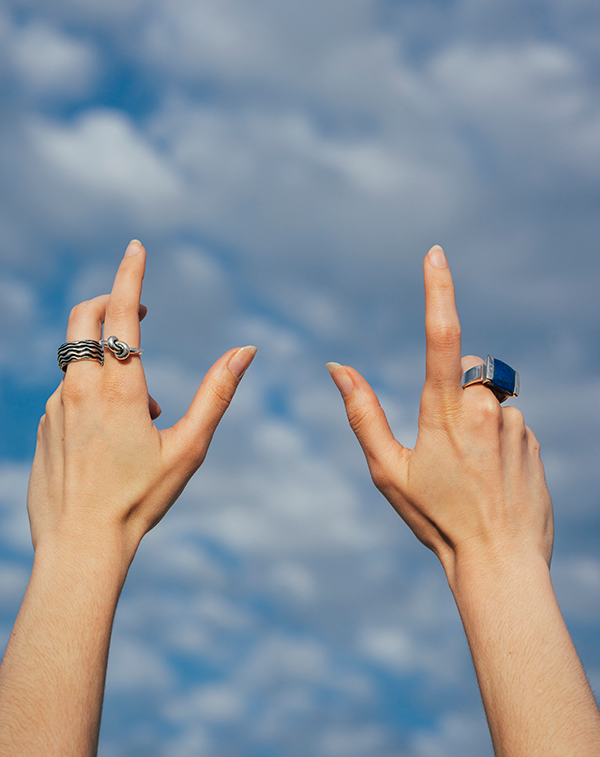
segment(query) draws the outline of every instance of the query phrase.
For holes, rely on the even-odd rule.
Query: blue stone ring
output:
[[[487,386],[495,395],[501,404],[508,398],[518,396],[520,387],[519,380],[519,374],[507,364],[488,355],[484,363],[473,367],[464,373],[461,378],[461,386],[464,388],[476,384],[481,384]]]

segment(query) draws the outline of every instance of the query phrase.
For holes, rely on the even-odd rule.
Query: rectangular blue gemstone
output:
[[[494,367],[493,384],[501,390],[509,394],[513,394],[515,387],[515,371],[508,365],[502,361],[494,358]]]

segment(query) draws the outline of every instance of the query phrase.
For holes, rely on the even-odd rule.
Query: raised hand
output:
[[[373,481],[416,535],[437,554],[445,571],[466,631],[497,757],[523,757],[540,753],[548,757],[596,757],[600,752],[600,716],[592,693],[556,602],[549,573],[553,539],[552,507],[536,439],[514,407],[502,407],[494,393],[482,384],[461,388],[461,374],[482,360],[471,356],[460,360],[460,331],[451,276],[443,251],[437,246],[430,250],[424,262],[427,349],[426,378],[421,400],[418,438],[412,451],[395,439],[372,389],[354,369],[330,362],[327,366],[344,399],[350,424],[364,451]]]
[[[72,535],[79,540],[108,531],[107,537],[122,538],[126,559],[131,558],[142,536],[160,520],[179,495],[189,479],[203,462],[213,434],[256,350],[253,346],[228,351],[210,369],[185,415],[173,428],[159,431],[152,421],[161,413],[158,404],[149,396],[141,358],[133,355],[122,361],[106,348],[104,366],[92,359],[68,364],[63,381],[47,403],[46,412],[40,423],[37,448],[30,483],[28,503],[34,546],[44,539]],[[77,305],[71,312],[67,332],[67,342],[89,339],[101,341],[103,323],[105,338],[115,335],[129,346],[136,348],[140,345],[140,304],[140,298],[145,267],[145,250],[138,241],[132,241],[116,275],[112,293]]]
[[[395,439],[375,394],[365,380],[352,368],[329,364],[331,374],[343,396],[350,424],[362,447],[374,482],[419,539],[437,554],[451,580],[457,554],[478,556],[498,550],[507,555],[533,549],[549,564],[552,550],[553,534],[552,508],[536,438],[525,425],[521,412],[514,407],[501,405],[492,391],[481,385],[461,388],[461,373],[483,360],[472,356],[461,359],[461,331],[456,309],[452,278],[442,249],[434,246],[424,261],[426,313],[426,379],[421,400],[418,438],[412,451]]]
[[[158,404],[149,396],[140,356],[133,354],[119,361],[111,349],[106,349],[102,366],[99,345],[93,346],[92,359],[68,362],[64,379],[49,401],[41,423],[27,500],[35,554],[32,575],[0,669],[0,753],[5,757],[91,757],[96,754],[110,636],[117,602],[131,562],[143,535],[161,520],[204,459],[215,430],[256,350],[253,346],[228,351],[209,370],[184,417],[174,427],[160,432],[152,422],[161,413]],[[71,312],[66,341],[101,340],[103,323],[105,338],[114,336],[134,349],[140,345],[140,319],[145,313],[140,297],[145,266],[145,250],[138,241],[132,241],[119,268],[111,294],[79,304]]]

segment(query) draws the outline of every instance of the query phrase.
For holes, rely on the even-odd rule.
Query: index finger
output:
[[[111,336],[116,336],[119,341],[123,341],[132,348],[139,348],[141,336],[140,323],[140,300],[145,267],[145,249],[137,239],[129,243],[116,275],[112,290],[107,303],[103,337],[107,339]],[[110,366],[114,360],[107,360],[111,353],[107,348],[105,366]],[[139,362],[139,358],[131,357],[129,361]]]
[[[426,375],[425,388],[435,394],[453,395],[460,396],[462,391],[460,384],[461,370],[461,330],[456,308],[454,288],[451,275],[443,249],[436,244],[428,253],[424,262],[426,353]]]

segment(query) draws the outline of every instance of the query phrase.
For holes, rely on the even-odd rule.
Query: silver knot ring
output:
[[[69,363],[77,361],[88,360],[97,360],[102,366],[104,363],[104,352],[100,343],[94,340],[81,340],[63,343],[59,348],[57,352],[57,361],[61,370],[65,373]]]
[[[131,355],[143,355],[143,349],[129,347],[125,342],[118,340],[116,336],[111,336],[105,340],[101,340],[100,344],[110,349],[118,360],[125,360]]]
[[[461,377],[461,386],[465,388],[477,384],[481,384],[489,388],[495,395],[500,403],[504,402],[507,398],[518,396],[520,387],[519,374],[507,364],[488,355],[484,363],[467,370]]]

